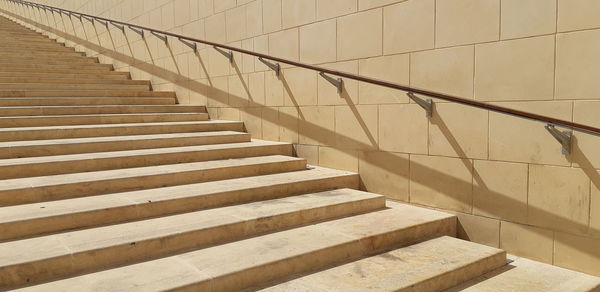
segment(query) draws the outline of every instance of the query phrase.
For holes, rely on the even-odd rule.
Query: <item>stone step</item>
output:
[[[250,288],[266,283],[352,261],[423,240],[456,233],[456,218],[452,215],[413,206],[399,204],[393,208],[279,232],[154,260],[56,281],[26,288],[18,291],[63,291],[75,287],[82,291],[160,291],[182,289],[189,291],[238,291]]]
[[[108,83],[100,84],[78,83],[2,83],[0,80],[0,92],[5,91],[19,91],[34,90],[38,91],[43,90],[50,90],[54,91],[59,90],[101,90],[105,91],[110,90],[122,90],[143,91],[147,91],[151,90],[151,86],[148,84],[106,84]]]
[[[133,150],[189,146],[232,143],[250,142],[250,134],[241,132],[227,131],[218,131],[214,132],[205,132],[151,135],[118,136],[49,140],[20,141],[12,142],[0,142],[0,159],[5,159],[59,155],[79,154],[86,153]]]
[[[107,80],[105,81],[114,80],[129,80],[130,75],[131,74],[127,72],[109,71],[108,72],[88,73],[75,73],[73,72],[61,73],[23,72],[0,72],[0,78],[14,78],[25,79],[29,78],[36,79],[61,79],[80,80],[83,82],[87,82],[87,80]]]
[[[93,72],[109,71],[113,69],[113,65],[109,64],[91,63],[71,64],[63,62],[55,62],[55,64],[28,64],[16,63],[12,62],[8,63],[0,63],[0,71],[5,72],[36,72],[48,70],[66,70],[80,72],[84,72],[95,71]]]
[[[212,120],[208,121],[186,122],[153,123],[133,124],[115,124],[93,125],[63,126],[37,127],[13,128],[4,129],[0,128],[0,142],[37,140],[62,139],[99,137],[114,136],[124,136],[154,134],[167,134],[197,132],[222,131],[233,131],[244,132],[243,123],[236,121],[229,121]]]
[[[66,51],[41,51],[29,52],[21,50],[13,49],[5,49],[0,51],[0,57],[50,57],[59,56],[63,57],[72,56],[77,57],[81,56],[82,57],[86,57],[86,52]]]
[[[0,186],[0,206],[8,206],[81,197],[161,187],[187,184],[241,177],[301,170],[306,169],[306,163],[304,159],[279,155],[266,156],[177,164],[90,172],[3,180]]]
[[[168,97],[175,98],[176,96],[175,92],[158,91],[149,91],[127,90],[120,90],[116,89],[112,90],[108,89],[109,90],[0,90],[0,99],[4,97],[118,97],[122,96],[131,97]]]
[[[0,128],[27,127],[57,126],[72,125],[112,124],[137,123],[177,122],[192,121],[204,121],[208,120],[208,113],[133,113],[131,114],[101,114],[79,115],[64,115],[42,116],[6,116],[0,117]]]
[[[192,249],[204,248],[230,241],[299,226],[378,210],[385,207],[384,196],[350,190],[338,190],[319,193],[315,193],[221,208],[90,229],[4,243],[0,245],[0,289],[39,282],[133,262],[152,259]],[[25,247],[30,247],[27,254],[20,253]]]
[[[312,169],[290,172],[248,177],[162,188],[103,195],[90,197],[5,207],[0,208],[0,241],[12,240],[77,229],[101,226],[201,210],[286,197],[302,194],[345,188],[358,188],[359,179],[357,174],[348,172],[316,167]]]
[[[60,106],[107,105],[172,105],[176,104],[177,100],[171,97],[160,98],[154,97],[86,97],[49,97],[7,98],[0,98],[0,106],[5,107],[41,106]]]
[[[31,84],[29,83],[38,84],[50,84],[54,85],[59,84],[87,84],[110,85],[143,85],[149,88],[150,82],[146,80],[141,80],[119,79],[115,80],[105,79],[95,79],[75,78],[71,79],[63,78],[42,78],[29,76],[27,77],[4,77],[0,76],[0,84]]]
[[[54,47],[36,48],[35,49],[30,52],[75,52],[75,49],[73,48],[62,46],[52,46]],[[5,51],[9,52],[23,50],[23,47],[7,46],[0,44],[0,51]]]
[[[17,68],[19,67],[4,68],[0,67],[0,74],[21,74],[30,75],[43,73],[46,74],[74,74],[78,76],[84,74],[88,75],[91,74],[97,75],[104,74],[114,74],[118,72],[114,71],[110,71],[112,68],[84,68],[74,69],[64,68],[60,69],[36,68]],[[104,64],[95,64],[98,65],[106,65]]]
[[[60,55],[48,56],[4,56],[0,55],[0,63],[8,63],[31,64],[68,64],[91,63],[99,63],[98,58],[93,57],[73,56],[63,56],[61,53]]]
[[[0,116],[42,116],[65,115],[78,115],[101,114],[121,114],[144,113],[206,113],[206,107],[197,105],[181,105],[115,105],[93,106],[40,106],[18,107],[0,107]]]
[[[518,257],[508,256],[511,262],[507,265],[491,272],[444,291],[447,292],[503,292],[526,291],[565,292],[565,291],[582,292],[595,292],[600,291],[600,278],[582,273]]]
[[[254,140],[249,142],[203,145],[149,149],[90,153],[9,159],[0,159],[0,179],[11,179],[97,171],[132,168],[194,162],[274,155],[293,155],[293,146],[287,143]]]
[[[502,250],[446,236],[444,236],[413,245],[325,270],[261,290],[261,292],[290,291],[441,291],[506,265],[506,253]]]

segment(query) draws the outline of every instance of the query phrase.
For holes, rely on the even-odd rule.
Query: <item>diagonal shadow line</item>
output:
[[[449,183],[456,185],[467,187],[473,187],[472,181],[464,181],[427,166],[410,161],[411,167],[419,167],[428,173],[422,177],[410,177],[411,181],[427,186],[440,193],[445,194],[446,189],[431,184],[428,177],[442,177]],[[143,62],[135,63],[136,59],[114,51],[106,51],[108,57],[121,61],[139,69],[151,73],[171,82],[177,84],[179,75],[165,69]],[[565,222],[579,230],[588,230],[588,233],[577,233],[560,230],[550,229],[558,232],[591,238],[600,238],[595,234],[600,234],[600,229],[558,215],[549,211],[533,206],[527,206],[529,209],[534,211],[546,218],[555,222]],[[72,36],[48,26],[34,22],[18,15],[2,10],[4,12],[25,22],[39,26],[43,29],[80,44],[92,50],[98,50],[98,45]],[[297,119],[296,117],[281,112],[275,109],[254,102],[250,102],[248,107],[264,107],[262,112],[266,111],[271,114],[277,112],[279,116],[283,114],[287,119]],[[524,204],[504,194],[490,190],[488,192],[499,200],[515,205]],[[189,80],[189,82],[178,84],[183,87],[192,88],[189,84],[193,84],[195,88],[210,89],[217,92],[221,91],[196,81]],[[408,164],[409,160],[384,152],[380,152],[384,155],[388,155],[389,161],[396,161]],[[344,138],[351,140],[356,144],[358,149],[369,149],[370,145],[360,141],[355,140],[349,136]],[[335,132],[313,123],[311,127],[321,131],[330,132],[335,136]],[[380,168],[392,172],[397,172],[397,169],[386,165],[379,165]],[[353,155],[355,151],[341,148],[339,150],[348,154]],[[229,98],[238,99],[238,102],[244,99],[230,94]],[[255,115],[252,111],[248,111],[244,108],[239,108],[250,115]],[[278,123],[279,122],[271,118],[270,122]],[[565,245],[571,245],[571,242],[564,242]],[[317,140],[320,137],[311,137]],[[591,256],[597,256],[594,254],[588,254]],[[311,136],[310,132],[305,134]],[[513,222],[519,224],[524,224],[519,222]],[[504,221],[510,221],[502,219]]]

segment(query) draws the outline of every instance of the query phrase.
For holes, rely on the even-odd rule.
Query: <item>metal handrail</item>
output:
[[[227,57],[233,62],[232,51],[257,57],[264,63],[264,59],[316,71],[339,89],[344,85],[341,79],[335,79],[324,74],[328,74],[399,90],[406,91],[408,96],[427,111],[427,116],[431,117],[432,105],[431,100],[422,100],[413,94],[417,94],[482,109],[530,120],[546,123],[545,127],[563,146],[563,153],[570,154],[570,132],[559,132],[553,127],[557,126],[580,132],[600,136],[600,128],[523,111],[477,101],[412,87],[402,85],[377,79],[339,71],[268,55],[223,44],[193,38],[173,33],[142,26],[109,19],[69,10],[22,0],[4,0],[11,2],[63,13],[69,16],[74,15],[78,17],[90,18],[113,24],[127,27],[133,31],[144,36],[143,32],[148,31],[164,40],[171,36],[189,46],[193,43],[199,43],[211,46]],[[269,68],[277,70],[279,64],[272,64]]]

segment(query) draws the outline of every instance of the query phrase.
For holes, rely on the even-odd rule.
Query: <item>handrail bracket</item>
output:
[[[545,127],[548,132],[562,145],[562,154],[567,155],[571,154],[572,136],[572,132],[568,131],[559,131],[559,130],[555,128],[555,126],[551,124],[547,124]]]
[[[423,108],[426,112],[426,117],[431,118],[433,115],[433,103],[432,99],[422,99],[418,97],[412,92],[407,92],[407,96],[416,103]]]
[[[319,75],[325,79],[327,81],[336,87],[337,89],[338,94],[341,94],[343,91],[343,84],[344,86],[343,79],[341,78],[336,78],[329,76],[323,72],[319,72]]]
[[[117,24],[113,22],[110,22],[110,24],[116,27],[122,31],[124,34],[125,32],[125,27],[122,25]]]
[[[216,46],[213,46],[214,49],[224,56],[229,59],[230,63],[232,63],[234,62],[234,58],[233,53],[232,51],[226,51]]]
[[[198,52],[198,48],[197,43],[193,42],[188,42],[181,38],[179,38],[177,39],[185,45],[191,48],[195,52],[197,53]]]
[[[144,30],[142,29],[139,30],[132,27],[133,26],[128,26],[128,28],[138,34],[143,38],[144,38]]]
[[[258,60],[260,61],[275,72],[277,77],[279,77],[281,71],[281,67],[279,63],[272,63],[266,60],[261,57],[259,57]]]
[[[154,31],[150,31],[151,34],[165,42],[165,44],[168,44],[168,38],[165,34],[164,36],[156,33]]]

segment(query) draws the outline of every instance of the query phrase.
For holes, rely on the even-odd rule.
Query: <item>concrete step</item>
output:
[[[26,77],[4,77],[0,76],[0,84],[54,84],[52,85],[61,84],[87,84],[110,85],[143,85],[149,88],[150,82],[146,80],[139,80],[119,79],[115,80],[105,79],[95,79],[75,78],[71,79],[63,78],[42,78],[30,76]]]
[[[26,288],[20,291],[60,291],[75,287],[83,291],[159,291],[182,289],[190,291],[239,291],[269,282],[355,260],[412,243],[437,237],[456,234],[456,220],[454,216],[435,211],[407,205],[399,205],[393,208],[279,232],[154,260],[75,277]]]
[[[6,62],[4,63],[0,63],[0,72],[45,72],[51,70],[67,70],[72,71],[69,73],[78,72],[103,72],[112,70],[113,68],[112,64],[87,63],[75,64],[71,64],[64,62],[54,62],[54,64],[26,64],[10,62]]]
[[[502,292],[525,291],[566,292],[595,292],[600,291],[600,277],[597,277],[547,264],[513,256],[508,256],[511,262],[507,265],[491,272],[444,291],[447,292]]]
[[[42,176],[120,169],[195,162],[274,155],[293,155],[293,146],[287,143],[255,140],[250,142],[203,145],[120,151],[62,155],[9,159],[0,159],[0,179],[11,179]]]
[[[176,96],[175,92],[153,91],[125,90],[120,90],[116,89],[112,90],[108,89],[109,90],[0,90],[0,99],[6,97],[118,97],[122,96],[131,97],[168,97],[175,98]]]
[[[394,250],[389,252],[325,270],[261,290],[263,292],[288,291],[433,291],[441,291],[506,265],[506,253],[502,250],[446,236],[444,236],[413,245]]]
[[[102,152],[149,149],[203,145],[233,143],[250,142],[250,134],[241,132],[227,131],[218,131],[214,132],[205,132],[151,135],[118,136],[49,140],[20,141],[12,142],[0,142],[0,159],[8,159],[30,157],[34,157]]]
[[[286,197],[307,193],[346,188],[358,188],[359,179],[357,174],[343,171],[315,167],[307,170],[248,177],[186,185],[96,196],[6,207],[0,208],[0,241],[13,240],[21,238],[62,231],[100,226],[194,211]]]
[[[103,91],[112,90],[122,90],[143,91],[147,91],[151,90],[151,86],[148,84],[106,84],[108,83],[100,84],[78,83],[6,83],[0,82],[0,91],[17,91],[34,90],[38,91],[43,90],[50,90],[54,91],[59,90],[105,90]]]
[[[171,97],[164,97],[166,98],[156,97],[35,97],[21,98],[17,97],[13,98],[0,98],[0,107],[45,106],[64,106],[109,105],[172,105],[176,104],[177,100]]]
[[[277,155],[269,156],[255,157],[166,165],[70,174],[3,180],[0,186],[0,206],[8,206],[81,197],[169,186],[180,185],[248,176],[276,173],[306,169],[306,161],[299,158]]]
[[[40,106],[18,107],[0,107],[0,116],[42,116],[65,115],[78,115],[101,114],[121,114],[144,113],[206,113],[206,106],[190,105],[105,105],[103,106]]]
[[[0,247],[0,289],[39,282],[133,262],[152,259],[192,249],[209,247],[229,241],[241,239],[279,230],[378,210],[385,207],[384,196],[349,190],[339,190],[304,195],[190,213],[65,233],[4,243]],[[30,252],[24,254],[19,251],[31,246]]]
[[[12,78],[25,79],[29,78],[34,79],[49,79],[54,80],[58,79],[81,80],[82,82],[86,82],[89,80],[98,80],[99,83],[101,79],[109,81],[116,80],[129,80],[130,74],[129,72],[108,71],[109,72],[87,73],[54,73],[30,72],[32,73],[24,72],[0,72],[0,78]]]
[[[131,114],[102,114],[80,115],[64,115],[42,116],[6,116],[0,117],[0,128],[27,127],[57,126],[72,125],[114,124],[135,123],[179,122],[192,121],[204,121],[208,120],[208,113],[133,113]]]
[[[0,142],[38,140],[81,138],[115,136],[124,136],[154,134],[166,134],[215,131],[233,131],[244,132],[243,123],[236,121],[229,121],[212,120],[208,121],[186,122],[153,123],[133,124],[115,124],[93,125],[63,126],[37,127],[13,128],[4,129],[0,128]]]

